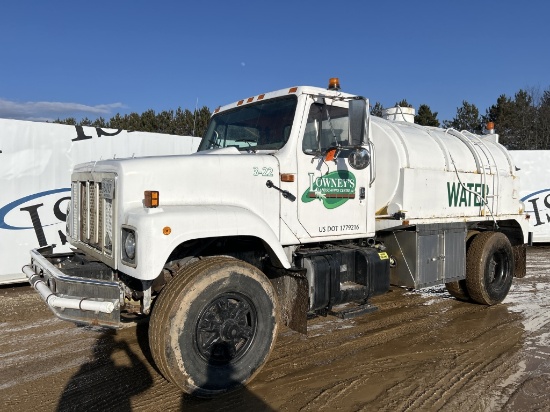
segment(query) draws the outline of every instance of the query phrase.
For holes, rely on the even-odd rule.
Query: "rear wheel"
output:
[[[149,339],[154,359],[163,376],[186,392],[198,396],[209,397],[235,389],[243,385],[257,374],[267,359],[274,345],[277,329],[278,309],[274,291],[268,279],[256,268],[242,261],[226,257],[215,257],[192,263],[181,270],[160,294],[152,312],[149,331]]]
[[[465,279],[463,279],[458,281],[445,283],[446,288],[449,293],[455,298],[459,300],[465,301],[469,301],[470,297],[467,288]]]
[[[514,267],[514,256],[510,242],[504,234],[497,232],[487,232],[476,235],[467,251],[466,274],[466,284],[468,293],[472,300],[480,304],[493,305],[502,302],[507,295],[512,283]]]

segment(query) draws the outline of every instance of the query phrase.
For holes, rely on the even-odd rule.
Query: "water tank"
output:
[[[375,196],[376,214],[380,216],[402,212],[409,218],[427,218],[487,215],[491,214],[518,213],[517,184],[514,164],[507,150],[497,142],[495,135],[480,136],[454,130],[422,126],[402,121],[398,122],[371,116],[371,137],[374,143],[376,152],[376,171]]]

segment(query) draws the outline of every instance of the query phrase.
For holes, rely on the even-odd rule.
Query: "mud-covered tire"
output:
[[[183,268],[161,292],[153,308],[149,329],[149,341],[154,361],[164,377],[187,393],[201,397],[211,397],[240,387],[256,375],[267,360],[275,343],[278,325],[278,307],[275,293],[270,282],[264,274],[248,263],[230,257],[215,257],[195,262]]]
[[[446,288],[449,293],[455,298],[462,301],[469,301],[471,300],[468,292],[465,279],[463,279],[458,281],[445,283]]]
[[[485,232],[478,235],[474,238],[467,251],[466,272],[466,283],[468,293],[471,299],[480,304],[493,305],[502,302],[507,295],[512,284],[514,268],[514,257],[512,247],[509,240],[504,234],[497,232]]]

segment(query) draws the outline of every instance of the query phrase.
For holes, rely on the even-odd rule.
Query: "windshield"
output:
[[[213,116],[210,122],[208,129],[199,146],[199,151],[227,147],[235,147],[241,150],[277,150],[283,147],[290,135],[297,102],[297,97],[293,95],[284,98],[269,100],[239,107]]]

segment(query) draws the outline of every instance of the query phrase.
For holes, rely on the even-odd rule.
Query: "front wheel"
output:
[[[466,283],[468,293],[471,299],[480,304],[493,305],[502,302],[507,295],[512,284],[514,268],[514,257],[512,247],[509,240],[504,234],[497,232],[485,232],[479,234],[474,238],[467,251],[466,274]]]
[[[185,392],[196,396],[209,397],[235,389],[243,385],[255,376],[266,361],[274,345],[277,331],[278,307],[273,287],[264,274],[254,267],[242,261],[227,257],[214,257],[195,262],[181,269],[160,294],[151,314],[149,334],[152,355],[162,374]]]

